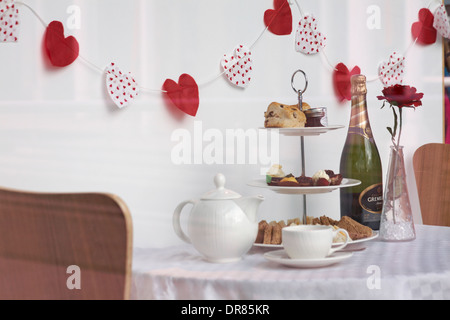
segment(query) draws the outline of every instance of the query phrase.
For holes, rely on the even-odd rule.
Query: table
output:
[[[159,299],[170,300],[174,299],[217,300],[343,299],[450,299],[450,228],[430,226],[416,225],[417,239],[410,242],[385,242],[376,239],[366,243],[367,247],[364,251],[354,252],[352,257],[335,265],[316,269],[296,269],[283,266],[265,259],[262,255],[269,249],[253,247],[241,261],[228,264],[215,264],[206,262],[194,248],[189,245],[183,245],[166,248],[152,249],[134,249],[131,299]]]

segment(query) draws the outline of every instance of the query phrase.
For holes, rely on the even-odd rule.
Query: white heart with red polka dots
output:
[[[320,50],[326,46],[326,37],[322,33],[317,30],[317,21],[313,14],[309,15],[305,15],[300,21],[296,31],[295,44],[296,51],[299,52],[310,55],[316,54],[320,52]]]
[[[234,50],[233,54],[229,55],[225,54],[221,61],[221,65],[227,78],[230,83],[234,85],[243,88],[245,88],[250,84],[253,70],[253,62],[250,49],[243,45],[238,45]]]
[[[388,61],[384,61],[380,63],[379,70],[379,77],[381,81],[386,87],[398,84],[402,84],[404,76],[405,66],[404,61],[405,63],[405,57],[401,54],[395,52],[391,54]]]
[[[20,23],[19,20],[19,11],[14,2],[14,0],[0,0],[0,42],[18,42],[18,28]]]
[[[442,37],[446,38],[450,38],[450,27],[448,15],[444,5],[440,5],[435,12],[433,26]]]
[[[106,69],[106,83],[108,92],[111,98],[118,107],[121,108],[127,107],[139,94],[139,87],[135,80],[130,73],[124,73],[114,64],[116,63],[111,63]]]

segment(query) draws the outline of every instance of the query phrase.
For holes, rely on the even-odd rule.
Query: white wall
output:
[[[195,123],[202,125],[203,130],[216,129],[225,134],[226,129],[254,129],[263,126],[263,113],[271,101],[296,104],[296,97],[289,84],[293,72],[300,68],[308,73],[310,84],[304,100],[314,106],[328,106],[330,123],[348,125],[350,103],[339,104],[333,92],[331,71],[319,56],[308,57],[294,51],[294,34],[280,37],[266,32],[253,49],[254,71],[252,84],[245,90],[234,88],[222,77],[200,88],[200,108],[196,118],[185,116],[168,104],[161,93],[142,93],[135,103],[126,109],[118,110],[110,101],[104,87],[104,77],[80,59],[67,68],[55,70],[44,63],[42,45],[44,28],[28,9],[21,7],[21,26],[19,44],[0,44],[0,186],[39,191],[102,191],[115,193],[126,201],[133,215],[135,246],[159,246],[180,243],[172,231],[171,220],[174,207],[183,200],[199,196],[213,187],[212,178],[219,171],[227,176],[227,187],[245,195],[262,193],[266,198],[258,213],[261,219],[291,218],[300,215],[300,197],[284,196],[246,186],[247,181],[259,178],[260,165],[174,165],[170,152],[179,143],[170,139],[174,131],[181,128],[187,129],[193,136]],[[65,12],[72,3],[81,8],[81,28],[67,31],[78,39],[83,57],[104,69],[113,60],[123,71],[131,71],[142,87],[160,89],[166,78],[176,79],[183,73],[189,73],[202,85],[220,73],[219,63],[223,54],[230,53],[237,44],[252,44],[264,28],[262,17],[265,10],[271,7],[273,0],[189,0],[137,0],[129,1],[107,0],[26,0],[46,21],[59,20],[66,24],[69,15]],[[378,63],[385,59],[394,51],[405,52],[411,42],[410,26],[416,20],[419,9],[429,4],[429,0],[321,0],[299,2],[305,12],[313,12],[319,21],[319,26],[328,38],[326,53],[333,65],[342,62],[349,66],[359,65],[368,78],[376,76]],[[425,93],[423,108],[405,111],[404,143],[410,181],[409,185],[416,222],[421,221],[412,168],[412,154],[421,144],[443,141],[442,58],[441,39],[435,45],[424,47],[416,46],[409,51],[405,82]],[[340,156],[346,135],[346,129],[306,139],[307,173],[311,175],[318,169],[338,169]],[[371,123],[386,172],[390,140],[386,128],[393,121],[391,112],[386,109],[380,110],[381,104],[375,97],[381,93],[382,84],[376,81],[368,84]],[[308,198],[309,215],[339,217],[339,192]],[[280,160],[287,172],[300,173],[299,139],[281,137],[280,142]],[[366,26],[368,5],[378,5],[381,9],[381,29],[369,30]],[[295,25],[299,19],[297,7],[292,5]]]

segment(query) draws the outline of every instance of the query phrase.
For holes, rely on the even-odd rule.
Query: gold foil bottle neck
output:
[[[364,75],[355,75],[351,77],[351,90],[352,96],[361,95],[367,95],[366,78]]]

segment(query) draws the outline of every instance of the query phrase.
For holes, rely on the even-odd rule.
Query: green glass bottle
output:
[[[351,117],[347,137],[341,158],[340,167],[340,172],[344,178],[349,178],[359,180],[363,183],[359,186],[348,188],[343,188],[340,190],[341,216],[348,216],[360,223],[375,230],[379,230],[383,201],[382,166],[380,157],[372,132],[369,120],[366,98],[367,93],[366,78],[364,75],[356,75],[351,78],[352,96],[352,100]]]

